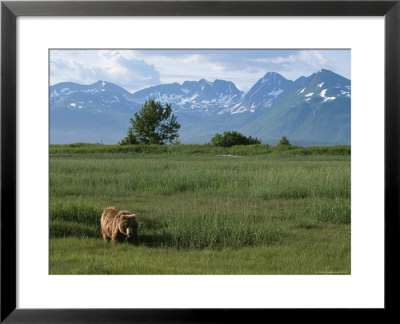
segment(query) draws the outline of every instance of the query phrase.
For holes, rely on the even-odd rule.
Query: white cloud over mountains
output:
[[[89,84],[99,80],[103,80],[117,84],[130,91],[135,91],[146,87],[163,83],[182,82],[188,80],[198,80],[203,78],[213,82],[216,78],[232,81],[242,90],[246,91],[260,78],[267,72],[277,72],[289,79],[293,80],[303,75],[307,76],[322,68],[331,70],[350,79],[350,50],[117,50],[50,50],[50,83],[53,84],[66,81]]]
[[[84,84],[89,84],[99,80],[103,80],[117,84],[123,87],[129,91],[133,91],[148,86],[161,83],[160,74],[153,65],[146,63],[144,60],[135,58],[129,51],[107,50],[52,50],[50,54],[50,84],[68,81]]]

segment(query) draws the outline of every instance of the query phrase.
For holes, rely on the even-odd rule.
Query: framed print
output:
[[[398,211],[399,117],[399,1],[182,1],[66,2],[6,1],[2,2],[1,128],[2,186],[1,211],[1,320],[9,323],[48,322],[235,322],[241,317],[263,315],[268,309],[342,309],[349,308],[395,310],[395,301],[391,298],[399,283],[392,263],[399,241]]]

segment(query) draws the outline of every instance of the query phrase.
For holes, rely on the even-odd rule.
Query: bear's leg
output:
[[[118,233],[119,235],[118,229],[117,231],[113,231],[111,238],[112,245],[113,244],[115,244],[117,242],[118,238]]]
[[[103,230],[102,232],[103,240],[106,242],[110,241],[109,240],[108,236],[107,235]]]
[[[133,242],[136,246],[137,245],[139,244],[139,240],[137,232],[136,231],[133,235]]]
[[[139,241],[137,232],[134,232],[132,236],[130,237],[128,237],[128,241],[131,245],[132,244],[138,245]]]
[[[117,238],[117,241],[121,243],[125,241],[126,237],[125,235],[120,232],[118,232],[117,236],[116,240]]]

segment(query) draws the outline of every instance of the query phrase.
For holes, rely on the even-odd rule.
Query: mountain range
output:
[[[324,144],[349,144],[351,132],[351,81],[331,71],[323,69],[307,77],[303,76],[293,81],[287,79],[275,72],[268,72],[245,93],[239,90],[233,82],[219,79],[212,82],[202,79],[198,81],[186,81],[181,84],[177,83],[163,84],[146,88],[132,93],[114,84],[101,80],[93,84],[83,85],[71,82],[64,82],[49,86],[50,112],[50,144],[60,144],[78,142],[102,142],[106,144],[116,143],[125,136],[130,125],[129,120],[142,106],[145,100],[151,99],[170,104],[181,126],[179,132],[181,143],[207,143],[215,133],[233,130],[261,139],[263,143],[275,144],[282,136],[287,136],[292,143],[305,145]]]

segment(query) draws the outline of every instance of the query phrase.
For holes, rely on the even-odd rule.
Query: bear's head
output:
[[[128,237],[128,239],[135,237],[134,236],[138,234],[137,233],[138,223],[136,219],[136,215],[134,214],[131,214],[127,215],[121,215],[119,226],[119,231]]]

